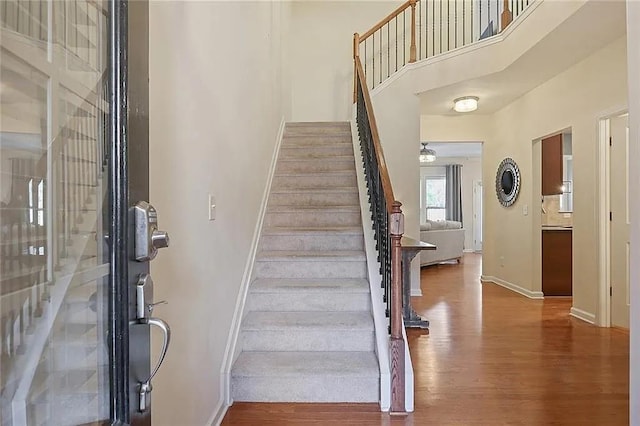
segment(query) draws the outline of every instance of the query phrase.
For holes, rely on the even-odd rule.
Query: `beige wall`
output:
[[[280,122],[288,110],[286,95],[283,40],[286,32],[290,2],[150,2],[150,127],[151,201],[158,209],[160,226],[171,234],[171,247],[161,253],[152,264],[156,299],[169,301],[168,305],[159,307],[156,312],[172,326],[173,338],[165,363],[154,382],[153,401],[154,425],[205,425],[221,402],[221,368],[238,294],[249,255]],[[209,192],[217,198],[217,219],[209,222],[207,209]]]
[[[640,196],[637,190],[640,186],[640,168],[631,166],[630,171],[631,232],[631,269],[630,283],[631,301],[630,324],[630,402],[630,425],[640,425],[640,405],[636,403],[640,398],[640,250]],[[629,101],[630,157],[630,164],[640,164],[640,81],[637,77],[640,73],[640,28],[637,24],[640,20],[640,2],[627,0],[628,60],[628,75],[635,77],[629,79],[628,97]]]
[[[573,128],[574,188],[573,241],[574,265],[581,265],[574,269],[574,307],[595,315],[597,311],[598,244],[597,189],[597,123],[599,117],[609,110],[626,107],[626,41],[623,37],[516,100],[491,116],[445,117],[421,117],[422,140],[483,140],[483,180],[487,188],[495,179],[496,168],[503,158],[511,157],[518,163],[521,172],[522,188],[518,199],[512,207],[504,208],[496,200],[494,191],[484,191],[484,218],[483,275],[493,276],[533,292],[540,291],[541,285],[536,270],[540,266],[539,233],[533,231],[539,227],[540,216],[536,209],[540,208],[539,184],[533,182],[540,177],[533,169],[535,162],[533,141],[567,128]]]
[[[291,51],[292,56],[291,69],[293,121],[329,121],[350,119],[352,109],[353,71],[352,40],[354,32],[363,33],[391,12],[402,2],[398,0],[384,1],[295,1],[292,6]]]
[[[540,253],[533,253],[534,238],[541,238],[532,232],[532,215],[524,216],[523,205],[528,205],[529,211],[539,208],[540,196],[532,191],[533,165],[532,141],[568,128],[572,128],[573,144],[574,182],[573,244],[574,250],[574,270],[573,307],[596,315],[598,296],[597,288],[598,259],[597,174],[597,118],[608,110],[626,106],[626,40],[621,38],[521,98],[495,114],[495,140],[485,146],[485,180],[493,178],[497,165],[502,157],[511,156],[520,164],[523,184],[520,198],[512,208],[506,210],[493,200],[485,200],[485,258],[483,264],[483,274],[496,276],[530,290],[539,292],[540,284],[532,281],[532,267],[540,265]],[[499,265],[499,257],[504,257],[505,267]]]

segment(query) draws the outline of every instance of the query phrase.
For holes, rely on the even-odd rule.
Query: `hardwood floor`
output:
[[[542,301],[531,300],[496,285],[479,283],[481,256],[469,253],[461,265],[442,265],[424,268],[421,272],[422,298],[413,298],[414,309],[432,322],[429,334],[416,330],[408,330],[408,336],[415,374],[415,412],[405,417],[394,418],[379,412],[377,404],[269,404],[235,403],[227,413],[222,425],[343,424],[355,425],[392,424],[423,425],[628,425],[629,353],[629,336],[623,331],[595,327],[569,316],[571,298],[555,298]]]

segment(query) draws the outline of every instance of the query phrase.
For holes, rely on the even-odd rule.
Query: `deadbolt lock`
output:
[[[150,261],[156,257],[158,249],[168,247],[170,240],[167,232],[158,230],[158,225],[157,212],[154,207],[145,201],[140,201],[134,206],[135,226],[135,259],[141,262]]]

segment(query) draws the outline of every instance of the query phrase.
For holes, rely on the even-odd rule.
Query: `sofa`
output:
[[[420,267],[455,260],[460,262],[463,255],[465,230],[462,227],[461,222],[453,221],[429,221],[428,219],[427,223],[421,225],[420,236],[421,241],[436,245],[436,250],[425,250],[420,253]]]

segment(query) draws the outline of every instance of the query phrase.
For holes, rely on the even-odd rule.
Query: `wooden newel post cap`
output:
[[[404,233],[404,216],[401,209],[401,203],[395,200],[392,206],[392,211],[390,215],[390,219],[389,228],[390,234],[400,236]]]

